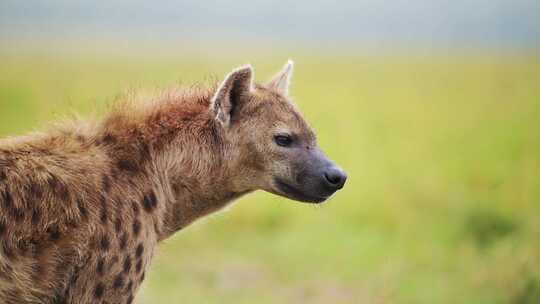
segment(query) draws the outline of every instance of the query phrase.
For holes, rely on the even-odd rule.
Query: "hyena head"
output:
[[[288,88],[293,67],[292,61],[289,61],[279,73],[269,82],[263,85],[253,84],[253,71],[251,66],[240,67],[229,74],[219,87],[212,100],[211,106],[215,117],[225,129],[224,135],[236,153],[234,157],[237,165],[236,171],[241,173],[241,183],[253,190],[260,189],[298,201],[314,203],[321,203],[344,186],[347,176],[343,170],[326,157],[317,144],[315,134],[288,97]]]

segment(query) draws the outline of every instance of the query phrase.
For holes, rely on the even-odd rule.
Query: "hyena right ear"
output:
[[[228,126],[240,102],[245,98],[247,98],[252,89],[253,70],[250,65],[245,65],[234,70],[227,75],[217,90],[211,101],[211,108],[216,119],[224,126]]]

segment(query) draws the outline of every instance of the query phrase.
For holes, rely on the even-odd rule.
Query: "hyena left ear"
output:
[[[225,126],[228,126],[239,104],[243,99],[248,97],[252,89],[253,70],[250,65],[245,65],[234,70],[227,75],[217,90],[211,101],[211,108],[217,120]]]
[[[274,76],[271,81],[268,82],[267,87],[277,92],[286,96],[288,95],[288,90],[293,69],[294,64],[292,60],[288,60],[288,61],[279,73]]]

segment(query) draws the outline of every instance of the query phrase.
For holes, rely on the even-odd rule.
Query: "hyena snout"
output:
[[[338,166],[326,157],[320,150],[311,151],[299,158],[299,162],[292,164],[294,178],[290,179],[284,178],[275,178],[275,183],[281,194],[298,201],[314,203],[320,203],[326,200],[337,191],[344,187],[348,175]]]
[[[344,185],[346,181],[347,177],[346,173],[340,168],[334,165],[324,171],[324,179],[328,188],[334,191],[341,189]]]
[[[315,190],[321,196],[328,197],[338,190],[342,189],[347,179],[347,174],[338,166],[321,152],[317,151],[307,161],[308,167],[304,174],[313,175],[312,179],[316,180],[311,182],[316,185],[318,185]]]

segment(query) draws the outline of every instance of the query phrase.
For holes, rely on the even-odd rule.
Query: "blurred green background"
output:
[[[144,91],[220,78],[236,66],[249,62],[254,66],[257,80],[265,81],[291,57],[297,63],[290,93],[318,134],[320,147],[349,173],[347,186],[323,206],[302,204],[259,192],[243,198],[226,211],[203,219],[163,243],[137,299],[139,303],[487,303],[531,304],[540,302],[540,51],[511,39],[494,47],[491,40],[473,48],[463,42],[433,50],[431,37],[423,44],[413,39],[404,47],[351,45],[349,36],[329,47],[323,36],[315,49],[313,41],[275,43],[225,43],[226,35],[214,46],[209,39],[203,42],[136,43],[126,39],[99,39],[58,34],[39,35],[31,31],[19,32],[4,23],[0,48],[0,136],[25,134],[76,113],[87,115],[104,112],[115,97],[127,90]]]

